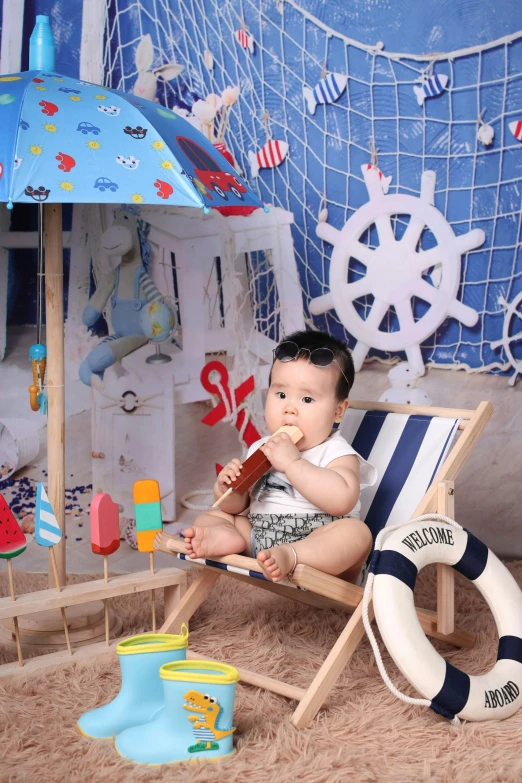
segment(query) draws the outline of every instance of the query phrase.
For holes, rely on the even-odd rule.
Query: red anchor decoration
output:
[[[210,380],[210,374],[216,371],[219,375],[219,382],[226,395],[229,409],[233,410],[232,398],[229,386],[229,372],[223,363],[214,360],[207,363],[203,369],[200,377],[203,387],[211,394],[218,395],[222,400],[217,406],[202,419],[202,423],[213,426],[227,416],[227,407],[222,398],[219,386]],[[239,407],[245,398],[254,391],[254,377],[250,376],[247,380],[240,384],[234,391],[235,407]],[[246,425],[243,435],[244,442],[249,446],[262,437],[249,419]],[[240,410],[237,415],[235,426],[240,432],[246,416],[245,410]]]

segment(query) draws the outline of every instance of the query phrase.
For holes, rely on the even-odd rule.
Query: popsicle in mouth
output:
[[[244,461],[241,471],[240,476],[232,481],[229,489],[214,503],[212,507],[217,507],[233,491],[241,495],[248,491],[255,483],[255,482],[271,469],[271,463],[259,447],[254,453]],[[295,445],[304,435],[296,425],[286,425],[279,428],[273,435],[286,432]]]
[[[120,547],[119,514],[119,509],[118,504],[114,502],[109,493],[99,493],[94,496],[90,508],[91,532],[91,546],[94,554],[109,555],[115,552]]]
[[[135,482],[133,488],[133,493],[138,551],[143,552],[154,552],[153,544],[154,540],[157,533],[162,530],[162,519],[160,489],[159,484],[156,480],[150,479],[143,479]]]

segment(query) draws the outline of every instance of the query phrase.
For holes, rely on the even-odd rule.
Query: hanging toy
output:
[[[445,74],[433,74],[433,63],[431,63],[427,74],[423,73],[420,79],[421,85],[414,85],[413,89],[416,96],[419,106],[422,106],[426,98],[430,97],[434,97],[441,94],[445,90],[449,80],[449,77]]]
[[[368,164],[362,164],[361,169],[364,178],[367,171],[371,169],[377,172],[380,180],[383,193],[387,195],[393,176],[385,177],[377,164],[377,154],[378,150],[375,146],[375,142],[371,138],[369,145],[371,157],[371,162]]]
[[[287,156],[289,151],[289,146],[287,142],[271,139],[269,124],[270,120],[269,113],[265,111],[263,119],[266,129],[268,140],[264,146],[256,153],[249,151],[248,156],[251,167],[251,176],[257,178],[260,168],[273,168],[280,165]]]
[[[326,75],[326,64],[323,68],[322,77],[313,90],[308,87],[303,87],[303,96],[307,103],[309,112],[313,115],[318,104],[327,104],[336,102],[346,88],[348,79],[346,74],[332,73]]]
[[[30,347],[29,356],[32,366],[33,382],[29,388],[30,407],[34,411],[40,411],[43,415],[47,415],[47,398],[44,391],[44,384],[46,364],[46,347],[42,343],[43,282],[44,272],[43,214],[43,213],[43,205],[39,204],[38,236],[38,257],[37,280],[37,342]]]
[[[207,48],[204,51],[203,59],[206,67],[209,71],[213,69],[214,63],[214,59],[211,51]]]
[[[522,141],[522,120],[512,121],[514,122],[509,123],[509,128],[512,133],[517,140]]]
[[[30,406],[33,411],[40,411],[45,415],[47,411],[47,399],[44,390],[44,383],[46,364],[46,346],[40,343],[32,345],[29,351],[29,357],[31,361],[33,378],[33,384],[29,387],[30,401]]]
[[[242,28],[235,31],[234,36],[236,40],[243,49],[248,49],[251,54],[254,54],[254,38],[248,31],[244,22],[242,22]]]
[[[492,126],[485,123],[482,118],[487,108],[484,108],[480,114],[477,120],[477,138],[484,146],[488,146],[493,143],[494,135],[494,129]]]

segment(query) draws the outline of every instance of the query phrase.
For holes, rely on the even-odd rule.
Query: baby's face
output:
[[[303,433],[303,438],[296,444],[301,452],[322,443],[330,434],[334,421],[340,421],[349,401],[337,402],[335,391],[340,371],[335,363],[325,367],[316,367],[304,358],[287,362],[275,361],[272,369],[271,384],[267,394],[265,409],[265,417],[269,433],[273,434],[282,425],[297,425]]]

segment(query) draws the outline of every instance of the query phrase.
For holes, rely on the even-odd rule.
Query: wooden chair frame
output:
[[[290,720],[298,729],[307,726],[324,703],[330,691],[363,637],[362,606],[363,588],[354,585],[305,565],[297,565],[292,582],[305,590],[297,589],[209,566],[205,566],[173,611],[166,618],[160,633],[179,633],[182,623],[187,623],[212,590],[220,576],[225,575],[318,608],[339,608],[353,613],[329,654],[306,690],[244,669],[239,669],[242,681],[267,689],[299,702]],[[465,410],[366,402],[351,402],[351,408],[397,413],[414,414],[460,419],[459,429],[462,433],[454,445],[412,517],[432,512],[454,517],[454,482],[494,410],[490,402],[481,402],[476,410]],[[454,629],[454,570],[439,563],[437,577],[437,612],[417,608],[418,618],[426,634],[460,647],[473,647],[476,635]],[[162,532],[156,536],[154,547],[158,550],[175,555],[185,551],[184,543],[179,539]],[[261,571],[256,560],[238,554],[212,560],[252,571]],[[373,609],[370,603],[370,618],[373,619]]]

